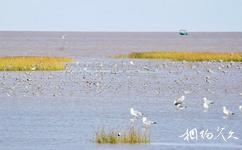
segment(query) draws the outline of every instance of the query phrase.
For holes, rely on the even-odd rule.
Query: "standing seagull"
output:
[[[135,65],[133,61],[130,61],[131,66],[132,65]]]
[[[184,97],[184,95],[182,96],[176,100],[175,100],[173,104],[178,108],[176,109],[182,110],[186,108],[186,106],[184,106],[185,95]]]
[[[239,109],[242,113],[242,105],[241,106],[240,104]]]
[[[203,99],[203,108],[205,109],[205,113],[208,109],[209,107],[209,105],[215,103],[213,101],[209,100],[205,97]]]
[[[153,124],[158,124],[156,122],[149,120],[146,119],[148,118],[144,117],[142,118],[143,124],[146,126],[144,127],[149,127]]]
[[[177,106],[179,104],[183,104],[184,100],[185,100],[185,96],[184,95],[182,96],[176,100],[174,101],[174,105]]]
[[[133,109],[135,108],[130,108],[130,114],[136,119],[137,119],[143,116],[143,113],[140,112],[136,110]]]
[[[226,108],[227,107],[223,106],[223,113],[226,115],[224,116],[230,117],[228,116],[234,115],[234,113]]]
[[[64,33],[61,37],[62,40],[64,40],[66,36]]]

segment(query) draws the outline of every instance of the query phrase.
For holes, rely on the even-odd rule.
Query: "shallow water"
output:
[[[164,50],[167,51],[208,51],[237,52],[242,51],[242,32],[226,32],[222,33],[216,32],[205,32],[201,33],[197,32],[193,32],[186,36],[180,36],[179,33],[173,32],[155,32],[151,33],[147,32],[144,33],[136,32],[123,33],[119,32],[6,32],[0,31],[0,55],[52,55],[78,57],[103,57],[112,56],[118,54],[124,54],[136,51]],[[65,39],[62,39],[62,35],[65,35]]]
[[[80,63],[75,63],[68,65],[66,71],[48,72],[0,72],[0,149],[8,150],[21,149],[71,149],[75,150],[80,149],[175,149],[242,149],[242,112],[239,111],[238,106],[242,104],[242,75],[242,63],[219,63],[213,62],[197,63],[162,61],[133,60],[134,65],[130,65],[130,60],[124,59],[81,58],[76,60]],[[151,144],[129,145],[101,145],[95,144],[94,140],[95,132],[101,128],[122,130],[128,128],[130,124],[129,120],[131,117],[129,113],[130,106],[140,110],[150,119],[159,123],[150,128]],[[199,136],[198,140],[191,140],[188,142],[180,137],[186,130],[195,128],[199,131],[207,129],[215,135],[218,135],[217,127],[224,128],[223,135],[228,138],[229,130],[233,131],[238,140],[232,138],[225,142],[220,135],[219,139],[212,140],[204,140]],[[186,95],[186,101],[187,109],[180,111],[173,106],[173,101],[182,95]],[[207,113],[203,111],[202,104],[202,100],[203,96],[216,102],[210,108]],[[236,113],[235,115],[226,119],[223,118],[222,108],[223,104]],[[142,123],[140,120],[137,126],[141,127]],[[210,76],[207,83],[206,76]]]

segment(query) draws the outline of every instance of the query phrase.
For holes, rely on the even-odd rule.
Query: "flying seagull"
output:
[[[140,112],[136,110],[133,109],[135,108],[130,108],[130,113],[133,117],[137,119],[143,116],[143,113]]]
[[[149,120],[147,120],[147,117],[143,117],[142,119],[143,123],[145,126],[146,127],[148,127],[152,125],[153,124],[158,124],[156,122]]]
[[[227,107],[223,106],[223,114],[224,112],[225,116],[229,117],[228,116],[234,115],[234,113],[226,108]]]

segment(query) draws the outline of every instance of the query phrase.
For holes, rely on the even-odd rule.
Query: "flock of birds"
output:
[[[142,118],[142,121],[145,128],[149,127],[154,124],[157,124],[157,122],[149,120],[145,117],[143,113],[139,111],[134,109],[135,108],[130,108],[130,113],[132,117],[130,120],[133,125],[138,119]],[[173,104],[178,110],[182,110],[188,107],[184,103],[185,97],[183,94],[182,96],[175,100]],[[215,103],[213,101],[208,99],[205,96],[203,99],[203,106],[204,112],[207,112],[210,106],[211,105]],[[222,109],[223,115],[224,113],[224,118],[227,118],[235,114],[235,113],[230,110],[225,106],[223,106]],[[242,113],[242,105],[241,106],[240,104],[239,109]]]
[[[149,127],[154,124],[158,124],[156,122],[146,119],[148,118],[144,116],[144,114],[139,111],[134,109],[135,108],[130,108],[130,113],[132,117],[130,120],[132,124],[134,124],[136,120],[140,119],[141,117],[142,119],[142,120],[144,127],[147,127],[145,128]]]
[[[64,89],[65,85],[70,83],[73,87],[75,84],[79,87],[92,90],[93,86],[97,93],[105,91],[103,90],[108,88],[116,91],[122,87],[126,85],[130,88],[137,84],[133,82],[132,78],[128,79],[128,84],[124,84],[123,82],[119,83],[115,81],[116,78],[112,76],[110,80],[110,76],[107,76],[110,82],[105,85],[100,81],[104,81],[105,75],[109,74],[101,71],[104,70],[104,65],[105,64],[101,63],[94,68],[98,72],[88,72],[90,66],[86,66],[82,67],[83,69],[78,73],[82,73],[82,78],[78,77],[76,73],[72,71],[72,67],[67,68],[65,77],[71,80],[59,80],[59,85],[52,85],[51,81],[55,81],[53,79],[59,79],[63,76],[59,76],[60,74],[49,73],[43,74],[39,77],[34,75],[35,79],[29,71],[24,74],[16,75],[12,75],[12,77],[7,73],[1,74],[0,83],[0,90],[2,94],[7,93],[7,96],[13,96],[18,94],[18,91],[20,91],[26,95],[31,92],[33,96],[40,95],[44,95],[51,90],[47,89],[50,87],[54,89],[60,93],[59,95],[64,95],[64,92],[68,91],[68,89]],[[138,66],[132,60],[125,64],[130,65],[136,68],[128,68],[130,67],[123,64],[119,66],[128,69],[140,70],[142,69],[148,72],[154,70],[151,66],[146,65]],[[179,110],[183,110],[187,108],[187,106],[184,101],[186,97],[183,95],[174,101],[174,106]],[[130,110],[131,115],[135,117],[131,120],[136,120],[141,117],[145,126],[152,122],[147,121],[147,118],[140,114],[143,114],[134,109]],[[230,68],[233,66],[239,69],[242,68],[240,64],[235,65],[233,62],[225,64],[220,64],[217,69],[221,71],[226,74],[226,68]],[[203,107],[205,112],[208,111],[209,107],[215,103],[205,97],[203,99]],[[111,74],[117,74],[124,68],[118,68],[118,64],[115,63],[111,68]],[[235,114],[227,108],[228,107],[223,106],[223,112],[225,116],[231,116]],[[152,90],[146,88],[153,84],[148,82],[147,82],[143,84],[143,92]],[[165,68],[170,68],[169,63],[164,63],[155,69]],[[209,84],[211,82],[211,78],[208,74],[205,78],[205,82]],[[210,68],[206,70],[210,75],[215,72]],[[76,66],[80,67],[81,63],[76,61]],[[115,86],[114,81],[118,84],[115,90],[114,86]],[[161,91],[160,89],[156,91],[158,95]],[[190,68],[197,68],[194,64]],[[240,111],[242,111],[242,105],[239,106]],[[175,79],[176,85],[180,83]],[[184,91],[185,94],[189,93],[189,91]],[[136,83],[142,83],[144,81],[139,81]],[[65,35],[63,35],[62,39],[65,39]],[[52,95],[57,96],[57,92]],[[136,85],[137,87],[140,85]],[[48,82],[41,82],[46,81]],[[199,69],[196,70],[199,71]]]
[[[188,107],[185,104],[184,99],[185,101],[185,97],[184,95],[175,100],[173,104],[175,105],[178,110],[182,110]],[[203,106],[204,112],[207,112],[210,106],[210,105],[214,104],[214,102],[210,100],[205,97],[203,99]],[[235,114],[235,113],[230,110],[225,106],[223,106],[222,109],[223,113],[225,118],[229,117]],[[242,105],[238,105],[240,106],[238,107],[241,112],[242,112]]]
[[[155,63],[146,62],[142,63],[137,63],[131,60],[129,61],[123,60],[118,63],[117,62],[105,64],[102,62],[86,62],[82,63],[78,62],[68,65],[64,73],[65,73],[64,80],[61,73],[48,72],[34,73],[29,72],[18,74],[14,74],[6,72],[0,74],[0,96],[2,95],[13,96],[21,94],[25,96],[67,96],[82,96],[83,92],[87,93],[96,92],[96,94],[107,93],[113,92],[118,93],[125,92],[128,88],[128,92],[133,92],[141,94],[147,94],[160,95],[165,88],[169,88],[169,92],[173,93],[180,92],[180,89],[176,88],[180,86],[195,89],[195,86],[201,87],[211,93],[215,93],[208,86],[210,83],[219,79],[208,76],[203,76],[202,72],[204,68],[206,69],[208,63],[197,63],[192,64],[184,62],[178,63],[169,62]],[[242,69],[242,64],[226,63],[222,63],[216,68],[207,68],[206,73],[211,74],[221,72],[226,75],[227,68]],[[194,70],[198,75],[197,80],[201,77],[208,83],[204,87],[204,82],[199,82],[195,84],[188,84],[188,81],[193,80],[188,76],[181,76],[166,78],[177,74],[185,72],[184,69]],[[150,78],[158,76],[156,75],[161,75],[161,80],[157,78],[154,81],[147,78],[142,78],[145,80],[137,80],[136,76],[137,72],[139,79],[143,73],[145,76],[148,72],[151,75]],[[66,85],[69,84],[76,90],[70,90]],[[162,83],[164,78],[168,84],[164,86]],[[187,106],[177,105],[182,109]],[[125,77],[120,80],[120,76]]]
[[[142,120],[144,127],[149,127],[154,124],[157,124],[157,122],[149,120],[145,117],[143,113],[139,111],[134,109],[135,108],[130,108],[130,113],[132,117],[130,120],[132,124],[136,122],[135,121],[141,118],[142,118]],[[174,101],[174,103],[173,103],[178,110],[182,110],[186,108],[187,108],[184,101],[185,100],[185,96],[183,95]],[[209,108],[210,105],[214,104],[214,102],[210,100],[208,100],[205,96],[203,99],[203,107],[205,112],[207,112]],[[229,117],[235,114],[235,113],[230,110],[225,106],[222,107],[223,113],[225,118]],[[242,105],[241,106],[240,104],[239,109],[242,113]]]

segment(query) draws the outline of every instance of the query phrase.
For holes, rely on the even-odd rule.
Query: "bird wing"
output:
[[[176,102],[183,102],[185,98],[186,97],[182,96],[176,100],[178,101]]]
[[[207,103],[211,104],[215,103],[211,100],[207,100]]]
[[[140,112],[136,110],[135,109],[134,113],[137,117],[141,117],[143,114]]]

